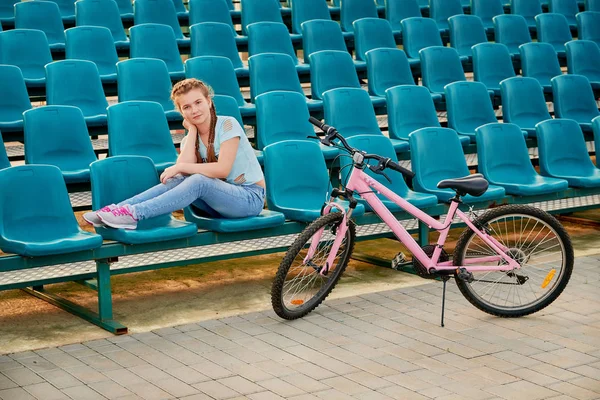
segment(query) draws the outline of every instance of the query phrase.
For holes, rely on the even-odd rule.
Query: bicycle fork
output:
[[[319,271],[320,275],[326,276],[335,259],[337,253],[346,234],[348,228],[348,224],[352,213],[352,208],[346,213],[344,209],[338,203],[330,202],[323,208],[322,215],[326,215],[330,213],[333,207],[334,208],[338,209],[344,216],[341,222],[337,227],[334,242],[325,262],[324,266],[314,266],[320,268]],[[313,237],[306,256],[303,261],[304,264],[308,264],[314,256],[322,237],[324,230],[323,226]]]

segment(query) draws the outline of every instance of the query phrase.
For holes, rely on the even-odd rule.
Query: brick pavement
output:
[[[450,281],[445,328],[439,326],[441,283],[433,282],[420,286],[327,301],[315,312],[300,320],[285,323],[269,311],[209,321],[60,347],[0,356],[0,400],[71,400],[238,399],[266,400],[286,398],[299,400],[470,399],[600,399],[600,256],[578,258],[570,284],[555,303],[539,313],[521,319],[501,319],[484,314],[470,305]]]

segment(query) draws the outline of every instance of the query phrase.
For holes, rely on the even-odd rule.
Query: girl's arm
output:
[[[219,157],[217,162],[199,164],[194,161],[192,162],[178,162],[173,166],[166,169],[160,177],[161,182],[164,183],[170,178],[179,173],[187,175],[196,174],[201,174],[211,178],[225,179],[228,176],[233,166],[239,145],[240,137],[235,137],[222,142],[220,145]],[[188,143],[184,144],[187,148]]]
[[[185,142],[181,148],[180,153],[176,161],[176,164],[185,163],[193,163],[197,162],[196,149],[196,143],[198,139],[197,129],[193,124],[189,124],[185,119],[183,125],[188,131],[188,135],[184,138]]]

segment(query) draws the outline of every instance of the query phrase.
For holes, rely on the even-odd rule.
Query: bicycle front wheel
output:
[[[353,250],[355,235],[355,228],[354,223],[350,222],[331,266],[324,272],[326,261],[329,256],[340,225],[343,220],[343,215],[338,212],[333,212],[317,219],[307,226],[294,242],[285,255],[280,265],[271,289],[271,296],[273,309],[280,317],[290,320],[302,317],[316,308],[328,295],[336,284],[347,265]],[[309,248],[316,234],[318,244],[311,257],[307,257],[309,253]]]
[[[508,205],[489,210],[474,221],[476,226],[486,230],[495,240],[508,249],[505,253],[520,264],[520,268],[497,271],[473,272],[474,280],[469,283],[455,276],[458,287],[467,300],[482,311],[501,317],[519,317],[539,311],[550,304],[561,294],[568,282],[573,269],[574,257],[572,245],[568,234],[558,220],[542,210],[524,205]],[[464,266],[468,259],[494,256],[498,254],[471,229],[466,229],[459,238],[454,253],[453,262],[454,266]],[[477,263],[477,265],[491,265],[496,266],[508,263],[501,261],[490,263]]]

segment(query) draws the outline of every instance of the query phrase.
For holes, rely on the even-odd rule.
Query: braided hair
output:
[[[185,94],[194,89],[199,89],[207,99],[211,100],[210,115],[210,123],[207,153],[207,162],[217,162],[214,145],[216,130],[217,117],[214,103],[212,100],[214,94],[212,88],[200,80],[193,78],[188,78],[176,83],[173,87],[171,93],[171,100],[179,107],[177,103],[177,98],[181,95]],[[202,163],[202,158],[200,157],[199,144],[200,139],[197,137],[196,144],[196,155],[198,163]]]

